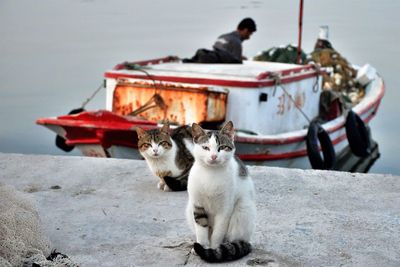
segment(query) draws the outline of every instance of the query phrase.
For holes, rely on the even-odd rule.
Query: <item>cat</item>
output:
[[[246,167],[240,159],[235,156],[234,135],[233,123],[229,121],[218,131],[205,131],[195,123],[191,126],[194,144],[193,153],[195,161],[189,173],[188,186],[188,202],[186,210],[186,219],[197,237],[194,246],[194,251],[204,260],[208,262],[221,262],[239,259],[251,252],[251,246],[249,242],[255,228],[255,220],[256,214],[254,185]]]
[[[182,126],[175,129],[170,134],[169,127],[169,123],[168,122],[163,125],[161,129],[157,129],[145,130],[139,127],[136,127],[136,131],[138,135],[138,148],[140,153],[144,158],[153,174],[159,178],[158,189],[165,191],[182,191],[186,190],[189,171],[194,161],[194,159],[190,151],[194,145],[192,143],[191,126]]]

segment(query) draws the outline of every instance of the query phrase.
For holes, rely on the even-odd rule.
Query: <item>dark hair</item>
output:
[[[239,24],[237,28],[240,30],[246,29],[246,28],[251,32],[255,32],[256,30],[256,25],[253,19],[249,18],[244,18]]]

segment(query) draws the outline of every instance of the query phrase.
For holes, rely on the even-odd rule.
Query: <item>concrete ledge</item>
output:
[[[194,237],[185,223],[184,214],[187,196],[186,192],[160,192],[156,187],[156,178],[152,177],[144,161],[34,155],[0,154],[0,183],[11,185],[34,196],[46,232],[56,249],[70,256],[71,260],[85,266],[206,266],[197,256],[189,254]],[[254,250],[250,255],[228,265],[233,266],[351,266],[400,266],[400,176],[365,174],[259,167],[249,167],[256,186],[258,215],[256,233],[253,240]]]

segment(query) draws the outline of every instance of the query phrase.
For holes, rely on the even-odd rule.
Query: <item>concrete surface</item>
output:
[[[83,266],[202,266],[207,265],[196,256],[189,253],[194,239],[185,222],[184,215],[187,192],[162,192],[157,189],[157,180],[151,174],[144,161],[34,155],[0,154],[0,183],[11,185],[35,198],[44,228],[55,249],[70,256],[71,259]],[[256,186],[258,215],[256,232],[253,241],[254,250],[249,256],[225,266],[400,266],[400,176],[365,174],[259,167],[249,167]]]

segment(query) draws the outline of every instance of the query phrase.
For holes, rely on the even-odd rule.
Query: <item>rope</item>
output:
[[[95,90],[93,94],[83,102],[81,108],[84,109],[87,104],[91,101],[102,88],[104,88],[104,86],[102,82],[99,87]]]
[[[313,91],[314,93],[318,92],[319,88],[318,87],[319,83],[319,79],[321,72],[321,68],[319,64],[313,64],[313,68],[314,66],[316,73],[317,71],[317,74],[315,82],[313,86]]]
[[[125,62],[124,65],[125,68],[129,70],[133,70],[141,72],[145,74],[153,83],[155,90],[155,94],[157,94],[158,88],[155,80],[148,72],[143,69],[144,67],[140,65],[136,64],[132,64],[132,63]]]
[[[129,63],[125,63],[124,66],[127,69],[142,72],[153,82],[154,87],[155,91],[154,94],[147,102],[137,109],[128,114],[130,116],[135,116],[143,112],[156,107],[159,107],[164,110],[166,109],[166,105],[162,97],[160,96],[159,91],[160,91],[158,87],[154,78],[148,72],[143,69],[143,66],[136,64]],[[150,104],[155,103],[152,105]]]
[[[163,109],[166,107],[164,102],[162,98],[158,93],[158,88],[155,80],[154,79],[147,71],[143,70],[143,67],[139,65],[135,64],[125,63],[124,66],[125,68],[130,70],[134,70],[145,73],[153,83],[155,91],[154,95],[150,98],[148,102],[141,107],[135,111],[134,111],[129,115],[136,115],[149,109],[158,106]],[[84,109],[87,104],[96,96],[101,89],[105,87],[103,83],[101,83],[99,87],[94,91],[90,97],[89,97],[82,103],[81,108]],[[153,100],[155,103],[155,105],[151,106],[150,105]]]
[[[275,87],[273,95],[275,95],[276,88],[277,86],[281,88],[285,94],[289,97],[290,100],[294,105],[301,113],[308,122],[311,123],[311,121],[309,118],[302,109],[298,106],[296,102],[292,97],[286,90],[283,86],[282,84],[280,75],[277,73],[271,73],[270,77],[275,81]]]
[[[127,115],[131,116],[135,116],[147,110],[157,107],[159,107],[164,110],[165,108],[166,110],[166,105],[164,101],[160,95],[156,93],[146,102],[146,103],[134,111],[133,111]],[[152,103],[153,105],[151,105]],[[154,101],[154,104],[153,103]]]

